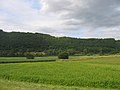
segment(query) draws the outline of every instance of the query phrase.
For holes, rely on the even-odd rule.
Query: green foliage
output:
[[[64,52],[63,52],[59,54],[58,57],[60,59],[69,59],[69,57],[68,53]]]
[[[29,52],[45,52],[45,55],[49,55],[54,56],[52,55],[57,55],[61,52],[65,51],[68,52],[69,55],[80,54],[88,55],[89,54],[98,54],[102,55],[107,54],[113,54],[120,53],[120,40],[116,40],[112,38],[104,39],[81,39],[77,38],[63,37],[54,37],[46,34],[36,33],[32,33],[14,32],[5,32],[2,30],[0,30],[0,56],[4,57],[6,56],[10,57],[11,56],[17,57],[15,56],[24,56],[24,53]],[[45,56],[43,55],[37,54],[34,56]]]
[[[67,52],[69,55],[75,55],[76,51],[77,50],[72,49],[68,49]]]
[[[27,55],[26,53],[26,58],[29,59],[34,59],[34,55],[28,53]]]

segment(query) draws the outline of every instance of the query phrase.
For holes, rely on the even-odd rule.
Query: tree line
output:
[[[2,30],[0,30],[0,56],[25,56],[26,53],[32,53],[36,56],[54,55],[58,55],[61,52],[66,52],[70,55],[77,55],[77,54],[81,55],[85,55],[100,54],[100,55],[107,54],[113,54],[120,53],[120,40],[116,40],[113,38],[97,39],[93,38],[87,39],[76,38],[66,37],[57,37],[51,36],[47,34],[37,33],[32,33],[26,32],[28,33],[22,32],[5,32]]]

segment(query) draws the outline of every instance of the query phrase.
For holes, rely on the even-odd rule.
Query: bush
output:
[[[34,56],[31,54],[27,54],[26,57],[28,59],[34,59]]]
[[[69,57],[68,53],[64,52],[62,54],[61,52],[58,56],[59,59],[69,59]]]

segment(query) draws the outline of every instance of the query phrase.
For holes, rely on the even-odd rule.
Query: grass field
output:
[[[107,90],[114,89],[119,90],[120,88],[120,56],[75,56],[73,57],[69,57],[71,58],[67,61],[63,60],[58,60],[54,62],[48,62],[26,63],[0,64],[0,78],[2,81],[0,81],[1,84],[0,83],[3,89],[6,85],[7,87],[7,81],[5,84],[4,80],[19,82],[30,83],[38,84],[37,88],[41,88],[42,87],[38,85],[41,84],[43,84],[49,86],[49,85],[58,86],[69,87],[75,86],[73,88],[72,90],[76,89],[75,87],[79,87],[78,90],[91,90],[89,89],[92,88],[99,88],[101,89],[91,89],[92,90],[105,90],[103,89],[100,88],[105,88]],[[0,58],[0,61],[5,60],[27,60],[24,58],[7,58],[3,57],[5,58]],[[46,60],[49,58],[49,60],[57,59],[57,57],[43,57],[41,58],[36,58],[36,60]],[[18,86],[13,83],[8,82],[10,83],[9,84],[15,85],[15,87]],[[29,84],[27,87],[24,83],[25,87],[23,88],[28,88]],[[72,88],[69,88],[69,89],[66,88],[64,88],[68,90]],[[85,87],[81,89],[80,88],[80,87]],[[2,85],[2,83],[5,85]],[[28,90],[26,89],[25,89],[23,90]],[[55,89],[53,90],[58,90],[56,89]],[[60,88],[60,90],[61,90],[61,87]]]
[[[17,63],[30,62],[45,62],[56,61],[57,57],[53,56],[49,57],[35,57],[35,59],[26,59],[26,57],[0,57],[0,63]]]

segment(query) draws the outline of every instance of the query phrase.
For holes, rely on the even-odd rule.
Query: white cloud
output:
[[[69,36],[84,37],[109,37],[120,38],[119,33],[120,35],[120,0],[38,0],[33,0],[1,0],[0,3],[0,28],[2,28],[6,30],[14,30],[23,31],[38,32],[47,33],[58,36],[65,35]],[[31,2],[35,2],[36,1],[37,5],[41,5],[40,8],[37,6],[36,8],[32,8],[36,6],[32,6]]]

